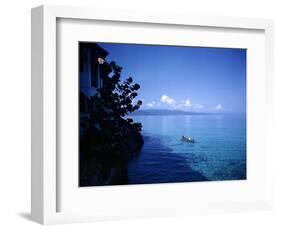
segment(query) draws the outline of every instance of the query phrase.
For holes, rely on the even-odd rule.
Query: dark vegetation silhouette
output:
[[[115,184],[128,184],[128,172],[127,174],[128,163],[143,145],[143,138],[141,134],[142,127],[140,123],[136,123],[130,118],[125,116],[139,109],[142,104],[142,101],[133,102],[141,85],[133,83],[132,77],[127,78],[124,82],[120,80],[122,68],[113,61],[108,65],[112,74],[109,73],[102,77],[103,83],[103,87],[99,89],[97,94],[88,100],[89,118],[83,124],[87,127],[84,132],[80,137],[80,186],[106,185]]]

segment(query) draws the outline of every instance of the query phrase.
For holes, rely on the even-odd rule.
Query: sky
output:
[[[141,87],[138,92],[138,99],[143,101],[142,109],[174,109],[186,111],[232,113],[246,114],[246,49],[217,48],[197,47],[163,46],[157,45],[120,44],[108,43],[97,43],[110,53],[106,58],[107,62],[114,61],[123,68],[122,73],[122,80],[131,76],[136,84],[137,82]]]

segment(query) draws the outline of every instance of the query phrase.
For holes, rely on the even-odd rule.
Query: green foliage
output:
[[[109,130],[113,131],[112,129],[116,128],[116,131],[121,129],[123,125],[133,125],[136,130],[140,132],[141,130],[141,125],[137,123],[133,123],[133,119],[125,119],[124,117],[140,108],[142,101],[137,101],[137,103],[133,104],[134,97],[137,97],[137,90],[141,87],[137,84],[133,84],[133,80],[132,77],[127,78],[124,82],[120,82],[121,72],[122,68],[114,63],[116,62],[111,62],[110,66],[114,74],[111,77],[107,76],[103,76],[103,87],[100,89],[98,89],[98,94],[91,98],[91,103],[92,107],[90,115],[91,115],[91,120],[102,132],[104,128],[113,127]]]
[[[142,102],[138,101],[133,105],[133,100],[138,96],[137,91],[141,87],[137,84],[133,83],[132,77],[127,78],[123,83],[120,79],[122,68],[111,61],[110,66],[112,70],[112,76],[103,76],[103,87],[99,89],[97,94],[91,98],[89,103],[90,111],[88,128],[85,132],[84,136],[80,141],[80,152],[90,157],[94,157],[104,172],[108,172],[110,168],[126,167],[129,160],[134,152],[141,147],[143,143],[143,139],[140,132],[142,127],[140,123],[136,123],[130,118],[126,118],[127,115],[140,108]]]
[[[94,105],[98,107],[94,110],[104,113],[101,115],[104,115],[115,118],[122,117],[140,108],[143,102],[139,101],[134,105],[132,104],[134,98],[138,95],[136,91],[141,87],[137,84],[133,84],[133,80],[132,77],[127,78],[124,82],[120,82],[121,70],[123,69],[117,65],[112,61],[110,64],[114,74],[111,78],[107,76],[103,77],[103,88],[99,89],[99,94],[95,95],[92,101]]]

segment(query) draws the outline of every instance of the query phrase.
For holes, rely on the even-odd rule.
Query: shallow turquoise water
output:
[[[246,179],[246,115],[177,115],[175,116],[133,116],[134,121],[142,123],[143,127],[142,133],[144,137],[144,146],[136,158],[130,163],[128,172],[129,176],[129,184],[157,183],[172,182],[206,181],[227,180],[237,180]],[[195,143],[187,143],[180,141],[182,135],[191,136],[195,139]]]

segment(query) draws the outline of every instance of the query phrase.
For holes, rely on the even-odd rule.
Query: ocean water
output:
[[[144,137],[144,146],[134,159],[130,162],[128,172],[129,180],[129,184],[165,183],[180,182],[203,181],[236,180],[246,179],[246,115],[170,115],[168,116],[133,116],[133,121],[142,123],[143,127],[142,133]],[[187,143],[180,140],[183,135],[195,138],[195,143]]]

